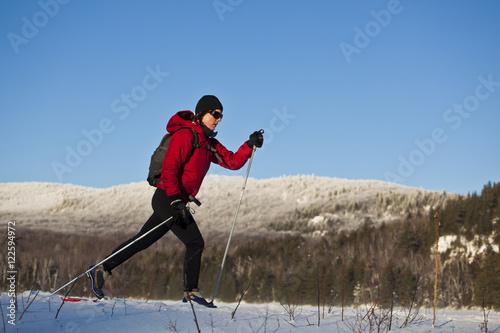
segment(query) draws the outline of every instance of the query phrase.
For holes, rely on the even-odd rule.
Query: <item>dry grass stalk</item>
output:
[[[435,234],[436,238],[435,243],[435,281],[434,288],[433,317],[433,321],[432,326],[433,328],[435,324],[436,314],[437,291],[438,279],[438,253],[439,231],[439,215],[437,211],[434,216],[435,228]]]
[[[252,278],[249,283],[247,287],[244,291],[239,299],[238,303],[236,307],[232,313],[231,314],[231,319],[233,319],[240,304],[248,290],[249,289],[252,282],[253,278]]]

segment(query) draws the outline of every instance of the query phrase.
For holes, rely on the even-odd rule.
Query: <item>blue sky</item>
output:
[[[0,182],[40,181],[69,183],[95,187],[106,187],[145,180],[151,155],[164,133],[167,121],[177,111],[193,108],[203,94],[216,94],[224,106],[224,117],[217,138],[229,149],[236,150],[252,132],[261,128],[266,130],[264,148],[257,151],[250,175],[256,179],[302,174],[353,179],[374,179],[391,181],[424,189],[463,193],[478,191],[489,181],[499,182],[500,164],[500,1],[292,1],[235,0],[179,1],[96,1],[41,0],[37,1],[4,1],[0,2],[1,56],[0,95],[0,147],[2,154]],[[213,165],[210,174],[244,175],[247,166],[237,172],[229,172]]]

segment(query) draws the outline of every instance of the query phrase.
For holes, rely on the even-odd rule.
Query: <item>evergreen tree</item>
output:
[[[474,301],[476,305],[500,310],[500,254],[490,251],[484,258],[480,272],[477,276],[475,286],[475,292]]]

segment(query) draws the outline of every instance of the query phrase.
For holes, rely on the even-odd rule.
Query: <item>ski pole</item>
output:
[[[69,285],[75,281],[79,279],[95,268],[124,250],[144,237],[154,230],[166,223],[174,217],[172,215],[171,217],[157,225],[157,226],[153,228],[147,232],[119,250],[107,257],[98,263],[91,267],[83,273],[73,279],[58,289],[51,293],[52,296]]]
[[[212,303],[214,301],[220,281],[223,270],[228,252],[232,236],[235,226],[240,207],[245,189],[250,169],[256,148],[254,144],[253,148],[246,174],[242,188],[239,200],[236,211],[234,216],[231,230],[221,265],[212,299]],[[265,131],[261,130],[261,131],[262,134]]]

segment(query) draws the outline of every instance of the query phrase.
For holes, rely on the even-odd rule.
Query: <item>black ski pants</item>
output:
[[[198,288],[198,282],[200,271],[202,252],[204,248],[204,240],[194,219],[191,214],[188,214],[188,220],[183,223],[174,223],[175,218],[159,227],[103,263],[104,269],[109,272],[130,258],[135,254],[147,248],[153,244],[163,236],[170,230],[174,233],[179,240],[184,244],[186,248],[184,264],[185,290],[190,290]],[[143,226],[137,235],[122,244],[115,249],[112,254],[120,250],[140,237],[172,216],[170,208],[170,200],[163,189],[156,189],[152,199],[153,213]]]

